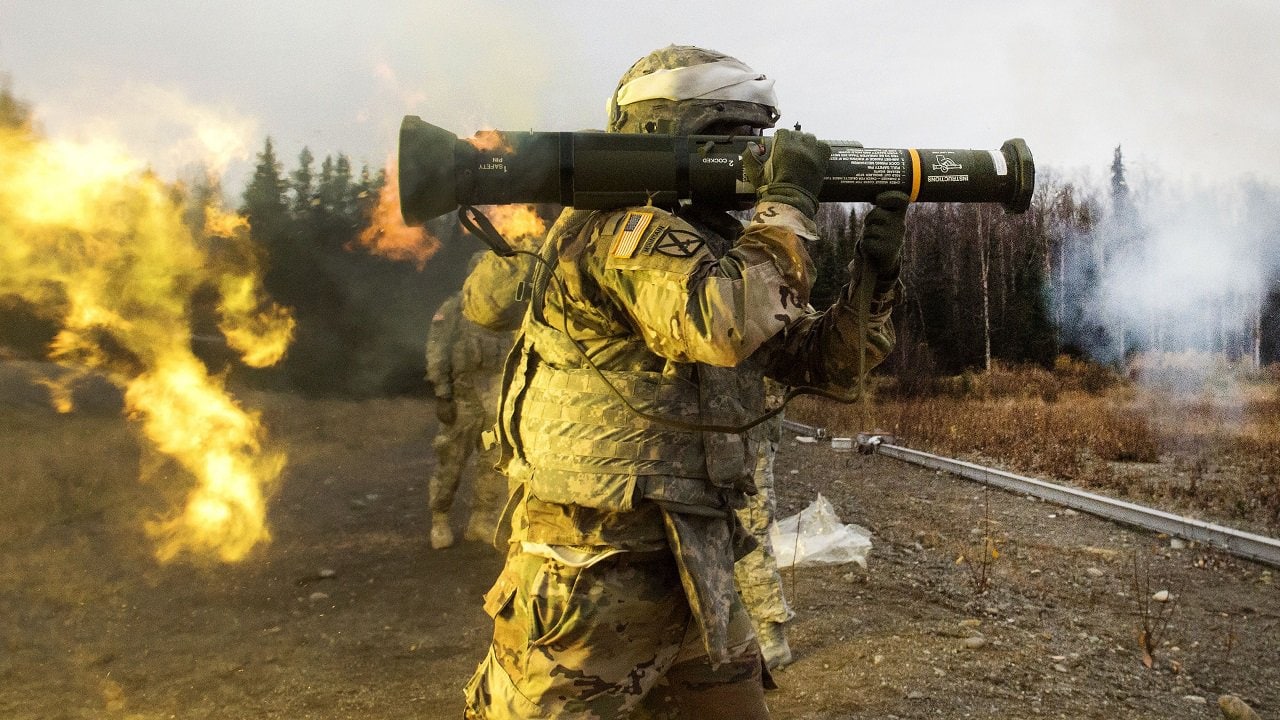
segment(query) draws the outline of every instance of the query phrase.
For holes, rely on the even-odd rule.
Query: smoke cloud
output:
[[[151,170],[163,177],[177,177],[189,174],[193,167],[220,177],[234,164],[249,161],[261,140],[258,120],[230,108],[218,107],[194,100],[182,90],[150,84],[128,83],[105,94],[100,88],[80,90],[68,106],[42,103],[38,109],[42,117],[52,117],[58,120],[58,136],[83,142],[109,138],[120,144],[124,153],[131,157],[145,159]]]
[[[1147,181],[1137,188],[1130,210],[1112,203],[1090,237],[1080,239],[1067,277],[1076,290],[1065,297],[1080,307],[1078,322],[1065,328],[1067,336],[1097,361],[1126,366],[1141,378],[1170,390],[1201,393],[1228,376],[1229,362],[1250,366],[1279,359],[1262,344],[1267,329],[1261,325],[1280,278],[1280,189],[1251,179],[1232,185],[1163,184]]]

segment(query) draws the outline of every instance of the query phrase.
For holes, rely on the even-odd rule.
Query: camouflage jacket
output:
[[[467,320],[461,312],[461,294],[455,293],[444,300],[433,316],[426,346],[426,377],[432,383],[437,397],[451,397],[457,385],[467,385],[484,395],[483,387],[494,381],[499,374],[503,361],[513,342],[513,333],[491,330]]]
[[[864,323],[866,368],[881,362],[895,340],[889,318],[898,286],[874,298],[871,318],[858,318],[848,295],[825,312],[816,312],[807,302],[815,271],[801,239],[815,236],[814,224],[789,206],[762,202],[747,226],[726,214],[684,209],[677,215],[652,207],[596,212],[566,210],[550,233],[541,254],[555,272],[534,281],[534,299],[504,373],[499,429],[507,449],[509,477],[524,488],[514,513],[512,541],[591,548],[649,549],[669,545],[681,566],[682,582],[713,662],[723,657],[733,586],[733,563],[746,541],[732,512],[750,492],[755,453],[750,433],[708,431],[704,425],[740,426],[763,411],[765,376],[787,385],[846,391],[856,386]],[[471,317],[481,323],[494,318],[477,308]],[[472,278],[492,272],[482,263]]]

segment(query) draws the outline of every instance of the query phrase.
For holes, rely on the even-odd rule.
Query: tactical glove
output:
[[[457,409],[455,401],[452,397],[437,397],[435,407],[436,417],[441,424],[450,425],[457,421]]]
[[[810,218],[816,215],[818,203],[817,198],[822,186],[830,156],[830,146],[808,133],[779,129],[772,138],[771,146],[767,154],[759,144],[750,144],[743,156],[744,177],[755,187],[758,201],[780,202],[793,206]]]
[[[874,208],[869,211],[864,221],[863,235],[860,244],[860,252],[870,268],[881,278],[893,278],[897,276],[901,263],[901,255],[905,232],[905,218],[909,200],[907,195],[899,191],[885,191],[876,196]]]

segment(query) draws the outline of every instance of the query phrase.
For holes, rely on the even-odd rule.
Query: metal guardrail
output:
[[[827,429],[807,425],[784,418],[782,421],[782,428],[818,439],[825,439],[827,436]]]
[[[1237,556],[1280,568],[1280,540],[1258,535],[1212,523],[1185,517],[1088,492],[932,454],[882,442],[878,436],[859,437],[860,447],[869,445],[877,453],[932,469],[952,473],[977,482],[1025,495],[1029,495],[1099,517],[1205,544]]]

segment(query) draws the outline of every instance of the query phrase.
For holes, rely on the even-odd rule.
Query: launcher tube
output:
[[[652,135],[587,132],[532,132],[488,131],[465,141],[414,116],[406,116],[401,128],[399,177],[402,209],[407,223],[419,224],[465,205],[556,203],[584,209],[604,209],[646,204],[670,205],[682,200],[746,207],[755,201],[754,190],[743,178],[741,157],[749,141],[770,144],[772,138]],[[869,202],[886,189],[903,191],[915,202],[998,202],[1011,214],[1027,210],[1034,188],[1034,160],[1025,142],[1017,137],[1004,143],[1000,150],[864,148],[853,142],[827,141],[832,151],[819,199],[823,202]]]

